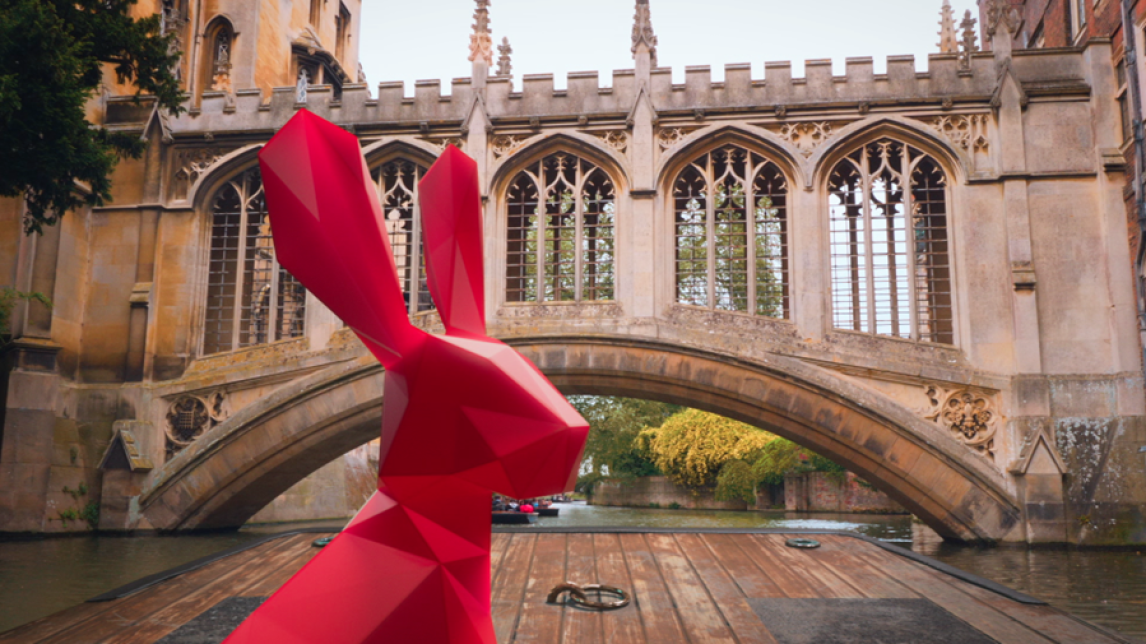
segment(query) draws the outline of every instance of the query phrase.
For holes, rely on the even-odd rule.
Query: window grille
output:
[[[252,168],[229,182],[217,194],[213,202],[210,259],[203,353],[209,355],[301,336],[305,330],[305,289],[275,259],[262,183],[258,168]]]
[[[507,302],[525,302],[609,301],[615,299],[615,251],[616,201],[614,184],[605,172],[587,161],[565,152],[549,156],[521,171],[511,183],[507,195],[508,213],[507,258]]]
[[[777,165],[760,155],[737,146],[730,145],[708,152],[686,167],[678,176],[673,189],[674,211],[676,293],[677,302],[724,311],[748,312],[767,317],[785,319],[790,316],[787,198],[787,181]]]
[[[834,327],[927,342],[953,344],[951,267],[947,223],[947,184],[945,174],[934,159],[899,141],[883,139],[858,149],[837,164],[829,179],[831,276]]]
[[[418,184],[426,172],[425,167],[404,159],[397,159],[382,164],[371,172],[377,187],[400,283],[410,314],[432,310],[434,306],[428,287],[424,257],[424,242],[421,230],[422,224],[418,196]]]

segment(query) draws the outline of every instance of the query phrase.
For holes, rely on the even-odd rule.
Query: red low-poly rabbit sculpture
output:
[[[525,498],[568,491],[575,480],[588,430],[587,424],[536,367],[511,348],[485,335],[482,224],[476,163],[450,145],[420,184],[426,265],[430,290],[447,331],[445,337],[427,334],[410,324],[379,200],[356,137],[306,111],[300,111],[259,154],[277,258],[301,283],[345,321],[385,367],[379,490],[340,534],[229,636],[226,643],[389,644],[495,644],[490,597],[491,492]]]

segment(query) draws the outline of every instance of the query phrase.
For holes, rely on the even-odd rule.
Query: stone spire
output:
[[[941,29],[939,33],[941,40],[939,44],[940,53],[946,54],[957,53],[958,49],[958,41],[956,33],[954,14],[949,0],[943,0],[940,23]]]
[[[651,14],[648,0],[637,0],[632,37],[632,52],[635,58],[638,53],[639,47],[643,44],[648,50],[652,66],[656,67],[657,63],[656,52],[657,39],[651,23]]]
[[[963,70],[970,70],[972,54],[979,51],[976,28],[977,20],[973,18],[971,10],[967,10],[960,26],[962,31],[962,36],[958,43],[959,51],[959,68]]]
[[[499,56],[498,60],[497,73],[498,77],[512,78],[512,66],[511,57],[513,50],[509,42],[507,37],[504,37],[502,42],[498,47]]]
[[[469,59],[472,62],[484,61],[487,67],[493,66],[493,44],[489,26],[490,22],[489,11],[490,0],[476,0],[476,9],[474,15],[475,22],[473,26],[474,32],[471,36],[470,48],[471,52]]]
[[[1009,59],[1012,50],[1013,40],[1021,22],[1021,16],[1009,0],[981,0],[986,6],[984,29],[984,46],[990,43],[990,49],[995,52],[997,58]],[[996,34],[1001,31],[1001,38],[996,38]]]

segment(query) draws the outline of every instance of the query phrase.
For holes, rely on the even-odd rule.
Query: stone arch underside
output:
[[[1018,528],[1022,516],[1015,500],[1004,491],[1002,475],[976,461],[979,456],[943,445],[865,389],[825,388],[823,379],[805,376],[795,360],[779,359],[763,364],[657,342],[576,338],[533,338],[509,342],[537,364],[562,392],[643,398],[686,405],[747,422],[800,443],[849,468],[894,498],[946,538],[967,541],[999,541]],[[380,435],[383,369],[369,358],[330,368],[287,386],[215,428],[167,464],[139,498],[140,515],[159,530],[195,530],[237,527],[293,484],[345,452]]]

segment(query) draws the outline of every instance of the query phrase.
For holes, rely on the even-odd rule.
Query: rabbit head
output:
[[[386,368],[380,479],[389,488],[414,494],[429,477],[447,477],[519,499],[570,490],[576,477],[588,431],[587,424],[533,364],[511,348],[485,334],[481,206],[476,163],[455,147],[449,145],[420,185],[426,267],[429,287],[447,331],[445,336],[428,335],[410,323],[388,239],[383,212],[356,137],[302,109],[259,154],[277,256],[281,264],[347,324]]]

